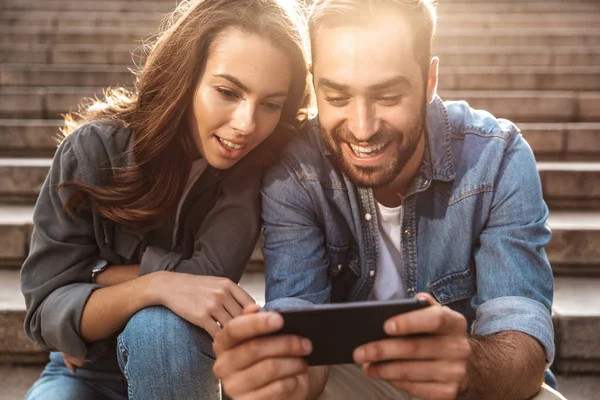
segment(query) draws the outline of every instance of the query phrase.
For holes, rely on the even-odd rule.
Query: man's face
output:
[[[313,71],[321,134],[338,168],[357,184],[364,187],[380,187],[390,184],[400,173],[415,151],[424,131],[426,105],[433,92],[427,86],[413,50],[414,37],[409,24],[399,15],[382,15],[373,23],[353,25],[323,25],[316,32],[313,47]]]

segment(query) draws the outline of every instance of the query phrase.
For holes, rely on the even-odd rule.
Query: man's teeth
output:
[[[221,143],[226,147],[233,150],[238,150],[245,146],[241,145],[235,144],[227,140],[220,138],[218,138]]]
[[[353,151],[357,156],[361,156],[364,157],[378,154],[385,146],[385,143],[376,145],[368,146],[359,146],[354,144],[350,144],[350,146]]]

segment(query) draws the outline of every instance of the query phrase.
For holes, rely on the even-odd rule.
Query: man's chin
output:
[[[393,182],[395,176],[389,171],[385,171],[383,167],[365,167],[345,164],[342,169],[344,174],[354,183],[358,186],[366,188],[378,188],[386,186]]]

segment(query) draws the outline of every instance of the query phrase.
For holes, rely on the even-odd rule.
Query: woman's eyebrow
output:
[[[251,93],[251,90],[238,79],[231,75],[227,74],[213,74],[214,77],[222,78],[227,80],[245,92],[249,94]],[[267,95],[265,98],[282,97],[286,97],[289,93],[286,91],[279,91]]]

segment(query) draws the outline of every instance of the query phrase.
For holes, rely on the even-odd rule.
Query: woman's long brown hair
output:
[[[297,123],[300,109],[307,105],[307,46],[303,15],[293,2],[283,3],[278,0],[191,0],[181,2],[165,21],[154,43],[148,46],[150,50],[144,65],[136,75],[135,89],[131,91],[124,88],[106,89],[104,99],[87,100],[80,108],[79,112],[67,114],[62,132],[65,136],[87,122],[95,120],[108,121],[130,128],[134,136],[132,147],[127,152],[131,153],[133,164],[113,170],[113,177],[106,186],[92,186],[79,181],[62,184],[72,190],[65,204],[65,212],[73,213],[87,205],[92,205],[105,217],[133,231],[142,233],[151,230],[160,224],[180,199],[195,150],[185,116],[192,103],[194,89],[199,80],[212,44],[219,33],[232,26],[246,32],[259,35],[271,41],[286,53],[292,65],[292,82],[288,98],[283,108],[280,122],[270,140]]]

